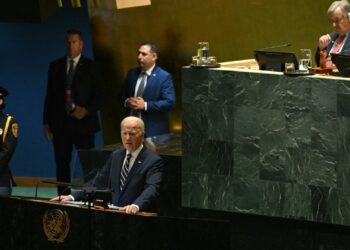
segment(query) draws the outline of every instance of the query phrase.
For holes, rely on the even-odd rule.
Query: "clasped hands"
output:
[[[88,113],[88,110],[84,107],[78,106],[77,105],[71,114],[71,116],[79,120],[83,119]]]
[[[144,110],[145,108],[145,102],[143,98],[141,97],[131,97],[127,99],[128,106],[129,108],[135,110]]]

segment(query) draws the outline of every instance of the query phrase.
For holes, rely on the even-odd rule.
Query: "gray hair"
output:
[[[141,131],[143,135],[145,132],[145,128],[143,120],[137,117],[133,116],[127,116],[129,117],[125,117],[121,122],[121,129],[122,129],[125,122],[135,122],[136,124],[136,129],[140,130],[140,133]]]
[[[328,9],[327,13],[330,14],[334,12],[337,8],[340,8],[342,12],[344,17],[348,17],[348,15],[350,12],[350,5],[348,1],[346,0],[342,0],[340,1],[334,1],[330,6]]]

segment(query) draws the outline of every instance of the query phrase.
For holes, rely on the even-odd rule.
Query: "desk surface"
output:
[[[82,205],[76,204],[72,204],[60,202],[53,201],[40,199],[22,198],[18,197],[13,199],[25,200],[36,203],[39,203],[49,205],[54,205],[62,207],[72,207],[84,209],[89,209],[88,205],[86,204]],[[91,210],[104,212],[111,213],[115,213],[126,214],[126,212],[124,211],[119,210],[115,209],[107,209],[100,207],[96,206],[92,206],[91,209]],[[138,216],[157,216],[157,213],[141,212],[139,212],[134,215]]]
[[[283,72],[279,72],[263,70],[259,70],[259,67],[255,60],[256,59],[247,59],[243,60],[233,61],[228,62],[224,62],[220,63],[221,67],[219,68],[210,68],[210,70],[227,71],[242,72],[258,74],[280,75],[284,75],[284,73]],[[350,78],[343,77],[324,74],[316,74],[314,75],[305,76],[303,77],[320,78],[329,79],[350,81]],[[185,67],[188,68],[190,67]],[[296,76],[291,76],[294,77]]]

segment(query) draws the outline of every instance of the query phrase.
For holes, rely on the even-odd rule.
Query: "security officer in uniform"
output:
[[[12,188],[15,184],[12,177],[11,171],[9,167],[9,162],[11,159],[16,147],[18,134],[18,124],[14,117],[3,113],[3,109],[5,108],[5,102],[4,97],[8,95],[8,91],[4,88],[0,86],[0,195],[7,196],[11,195]]]

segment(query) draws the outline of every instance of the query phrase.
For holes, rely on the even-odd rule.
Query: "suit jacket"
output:
[[[156,211],[156,201],[159,195],[159,192],[162,179],[163,165],[163,160],[156,154],[144,147],[143,147],[136,159],[129,173],[123,190],[120,193],[120,175],[123,163],[126,153],[126,149],[120,149],[113,152],[102,169],[91,182],[85,184],[88,186],[92,186],[103,189],[110,186],[112,190],[112,203],[117,206],[121,207],[132,204],[138,205],[141,211]],[[76,192],[74,197],[78,199],[83,197],[81,192]]]
[[[156,65],[151,74],[147,79],[147,84],[142,97],[147,103],[147,111],[141,111],[141,117],[145,124],[145,133],[147,137],[169,133],[169,129],[168,112],[174,108],[175,108],[176,100],[172,77],[171,74]],[[129,70],[125,79],[123,87],[120,96],[120,104],[124,107],[126,99],[135,95],[135,87],[139,76],[141,72],[141,68],[134,68]],[[130,115],[130,109],[126,108],[126,115]]]
[[[6,187],[10,187],[11,180],[14,186],[15,183],[13,181],[11,172],[9,167],[9,163],[15,150],[17,144],[18,130],[18,125],[16,120],[12,116],[9,122],[8,127],[9,128],[5,129],[7,120],[10,116],[3,114],[5,113],[0,112],[0,129],[1,127],[0,134],[0,186]]]
[[[49,67],[48,76],[48,80],[44,107],[43,122],[44,124],[48,124],[53,133],[57,133],[61,130],[68,127],[77,133],[84,134],[91,134],[100,130],[97,112],[101,108],[103,100],[103,89],[101,80],[93,61],[82,54],[76,66],[74,77],[72,83],[72,94],[75,104],[87,108],[88,112],[87,116],[80,120],[71,117],[66,114],[65,103],[65,92],[67,72],[67,61],[66,57],[61,58],[51,63]]]
[[[341,54],[345,54],[350,55],[350,38],[348,34],[345,39],[344,44],[340,53]],[[320,49],[317,47],[315,55],[315,59],[317,66],[320,66]],[[335,42],[338,37],[338,34],[335,32],[333,32],[329,34],[331,36],[331,40]],[[333,45],[333,43],[329,43],[329,44],[326,49],[327,49],[328,55]]]

